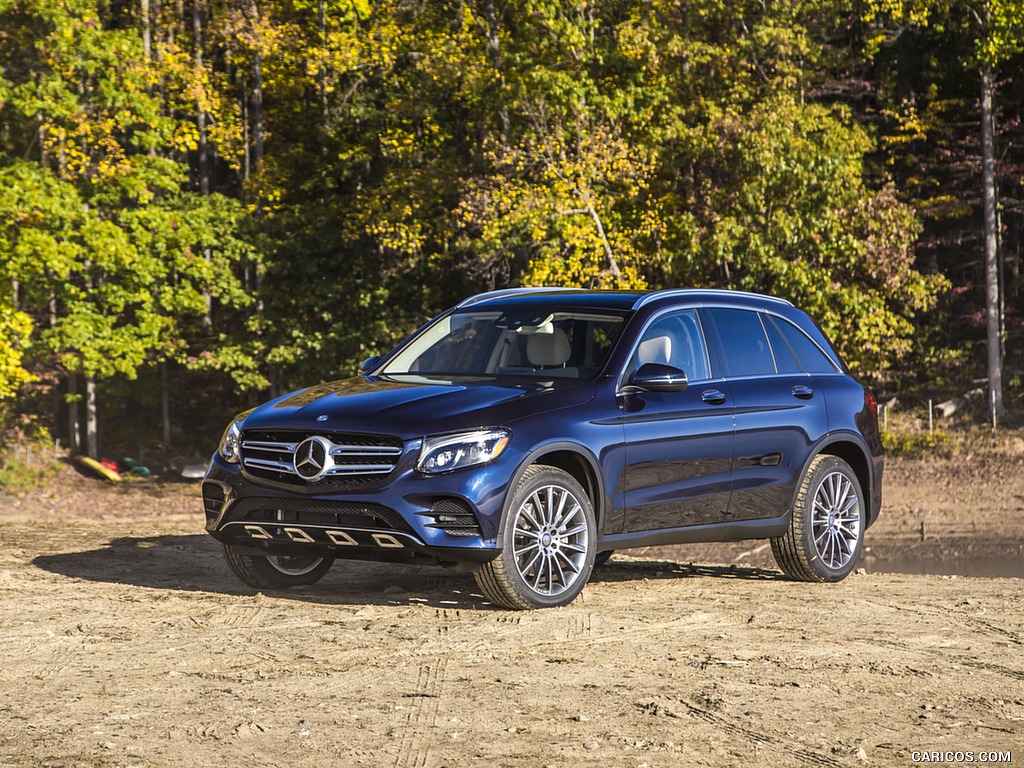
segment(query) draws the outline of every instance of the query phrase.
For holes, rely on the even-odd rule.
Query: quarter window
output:
[[[800,373],[802,369],[789,346],[774,323],[770,319],[762,321],[769,338],[777,370],[781,374],[793,374]]]
[[[781,318],[772,318],[782,333],[795,353],[804,370],[809,373],[835,373],[837,369],[833,363],[807,335],[793,324]]]

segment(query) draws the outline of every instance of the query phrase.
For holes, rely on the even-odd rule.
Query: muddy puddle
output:
[[[962,559],[939,559],[932,556],[900,554],[884,557],[876,557],[869,554],[861,559],[859,566],[870,573],[886,573],[1001,578],[1013,578],[1024,579],[1024,557],[1017,553],[1008,553],[1007,556],[990,556]]]

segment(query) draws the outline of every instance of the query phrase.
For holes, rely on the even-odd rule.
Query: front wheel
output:
[[[513,609],[532,609],[567,605],[580,593],[588,581],[594,565],[596,542],[596,526],[592,503],[581,486],[571,475],[554,467],[535,465],[526,470],[513,492],[502,537],[503,550],[496,559],[482,566],[474,575],[485,597],[496,604]]]
[[[258,555],[241,554],[232,545],[225,545],[224,550],[226,559],[233,572],[246,584],[259,589],[282,589],[313,584],[325,575],[335,561],[333,556],[316,557],[312,556]]]
[[[789,530],[782,536],[771,540],[773,555],[781,570],[789,577],[800,581],[821,582],[836,582],[845,578],[855,567],[863,546],[865,509],[864,496],[858,478],[847,462],[835,456],[819,455],[813,459],[803,477],[794,504]]]

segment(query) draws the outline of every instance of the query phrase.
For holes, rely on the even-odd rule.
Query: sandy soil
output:
[[[196,486],[152,483],[110,488],[64,473],[58,485],[28,499],[4,499],[0,519],[0,767],[243,766],[906,766],[937,763],[932,752],[1012,753],[1001,765],[1024,765],[1024,583],[1016,579],[880,573],[888,564],[967,572],[973,562],[1012,564],[1024,561],[1024,488],[1020,457],[986,461],[890,462],[884,518],[869,531],[863,569],[838,586],[806,585],[783,580],[758,542],[649,551],[644,559],[615,557],[569,608],[523,614],[494,609],[480,598],[471,576],[440,570],[341,562],[314,588],[262,595],[233,580],[214,541],[202,533]]]

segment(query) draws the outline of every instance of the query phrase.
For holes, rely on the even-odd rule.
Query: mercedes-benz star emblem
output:
[[[330,455],[331,443],[325,438],[321,436],[313,436],[304,440],[296,447],[293,462],[295,471],[299,476],[308,481],[315,481],[320,479],[333,467],[334,463]]]

